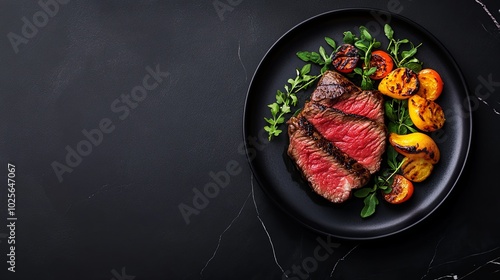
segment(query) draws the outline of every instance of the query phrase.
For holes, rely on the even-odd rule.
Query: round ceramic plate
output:
[[[464,167],[469,148],[471,136],[471,119],[469,97],[464,79],[456,63],[444,46],[433,35],[417,24],[403,17],[385,12],[362,9],[348,9],[329,12],[309,19],[294,27],[279,39],[269,50],[257,68],[248,91],[244,114],[244,137],[247,144],[247,155],[254,175],[261,187],[283,210],[300,222],[316,231],[347,239],[373,239],[395,234],[416,225],[437,209],[448,196],[456,184]],[[348,31],[359,34],[358,26],[367,26],[372,35],[382,42],[382,49],[387,46],[382,23],[388,22],[395,32],[394,38],[407,38],[415,44],[422,43],[417,55],[427,68],[433,68],[439,72],[445,84],[443,93],[437,101],[443,108],[447,118],[444,128],[438,132],[430,134],[438,144],[441,152],[441,159],[428,179],[421,183],[416,183],[413,197],[402,205],[391,205],[381,200],[374,215],[366,219],[360,218],[360,212],[363,207],[362,199],[353,197],[341,204],[333,204],[313,192],[307,183],[303,180],[286,153],[288,143],[287,126],[282,125],[283,133],[269,142],[265,140],[267,133],[262,129],[266,124],[263,118],[271,116],[267,105],[275,102],[276,89],[282,90],[288,79],[295,77],[295,69],[301,67],[305,64],[295,56],[297,51],[318,51],[319,46],[324,46],[330,54],[331,49],[324,40],[325,36],[333,38],[338,44],[342,42],[343,32]],[[298,94],[300,108],[313,90],[314,86]],[[319,67],[313,67],[311,73],[319,73]],[[254,139],[260,139],[257,146]]]

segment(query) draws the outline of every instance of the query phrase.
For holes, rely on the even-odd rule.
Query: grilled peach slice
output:
[[[414,95],[418,92],[419,88],[419,83],[418,79],[417,74],[410,69],[405,67],[401,67],[392,71],[385,77],[379,82],[378,90],[383,94],[396,99],[407,99]]]
[[[418,129],[427,132],[431,132],[439,129],[443,127],[445,120],[444,112],[441,106],[432,100],[428,100],[418,95],[413,95],[408,101],[408,105],[409,115],[412,121]]]
[[[413,182],[421,182],[425,180],[432,172],[434,166],[431,161],[424,158],[417,157],[411,158],[405,157],[402,166],[401,165],[402,174],[404,177]]]
[[[440,152],[438,147],[434,140],[429,136],[423,133],[418,132],[414,132],[409,134],[403,135],[392,133],[389,136],[389,141],[396,151],[406,157],[411,158],[423,158],[429,161],[433,164],[435,164],[439,161],[440,157]]]

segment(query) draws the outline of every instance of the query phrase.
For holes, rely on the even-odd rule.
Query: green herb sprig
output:
[[[296,68],[296,77],[293,79],[288,79],[288,83],[284,87],[285,91],[277,90],[276,97],[276,101],[268,106],[270,110],[272,118],[264,118],[268,124],[264,128],[268,133],[268,138],[270,142],[273,136],[274,137],[282,133],[282,130],[278,127],[285,122],[285,115],[291,112],[292,108],[296,106],[298,99],[296,95],[299,92],[307,88],[323,74],[315,75],[309,75],[311,68],[311,64],[305,64],[300,70]]]
[[[316,64],[322,66],[321,73],[323,73],[327,71],[332,62],[333,55],[337,51],[337,47],[335,41],[329,37],[324,37],[326,42],[333,50],[328,56],[325,49],[323,46],[320,46],[318,52],[300,51],[296,53],[297,57],[306,62],[311,62]]]
[[[385,36],[389,39],[389,43],[387,47],[387,50],[392,57],[397,67],[405,67],[410,69],[417,73],[422,69],[422,62],[415,57],[419,47],[423,44],[420,44],[416,46],[411,42],[407,39],[394,39],[394,32],[390,25],[386,24],[384,27]],[[409,49],[405,50],[402,50],[402,46],[409,45]]]
[[[408,100],[391,99],[384,102],[385,114],[387,118],[388,122],[387,123],[388,131],[391,132],[402,135],[406,134],[410,132],[418,132],[412,121],[409,115],[408,108]]]

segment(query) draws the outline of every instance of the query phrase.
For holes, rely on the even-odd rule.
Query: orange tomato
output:
[[[398,204],[402,203],[406,201],[413,195],[414,189],[413,183],[407,179],[403,175],[395,174],[393,182],[391,188],[392,188],[391,192],[387,194],[383,193],[383,196],[386,201],[392,204]]]
[[[428,69],[422,69],[418,74],[418,79],[420,83],[420,88],[417,94],[428,100],[435,100],[439,97],[442,92],[444,84],[438,72],[432,69],[426,68]]]
[[[374,80],[378,80],[383,78],[386,76],[393,70],[394,64],[392,59],[388,53],[382,50],[376,50],[371,53],[370,68],[372,67],[376,67],[377,69],[375,73],[371,75],[370,74],[370,78]]]

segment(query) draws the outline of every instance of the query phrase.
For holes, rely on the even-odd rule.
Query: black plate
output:
[[[467,158],[471,137],[471,119],[469,97],[464,79],[456,63],[444,46],[431,34],[419,25],[403,17],[385,12],[361,9],[348,9],[329,12],[306,20],[289,31],[274,44],[262,60],[255,73],[248,91],[244,114],[244,137],[247,144],[247,155],[253,172],[258,182],[263,189],[282,209],[300,222],[316,231],[347,239],[374,239],[398,233],[418,223],[427,217],[442,204],[457,183]],[[286,154],[288,139],[285,126],[281,135],[269,143],[266,139],[267,134],[263,129],[265,122],[263,118],[270,115],[267,105],[274,102],[276,90],[282,89],[288,79],[295,76],[295,69],[305,64],[295,56],[297,51],[317,51],[320,45],[331,51],[324,40],[325,36],[332,37],[339,45],[344,31],[350,30],[358,34],[358,26],[362,25],[368,27],[372,34],[386,47],[387,42],[381,25],[387,21],[395,31],[395,38],[407,38],[415,44],[422,43],[417,56],[424,63],[424,67],[433,68],[441,74],[445,84],[443,93],[437,101],[444,109],[447,121],[443,129],[431,135],[440,147],[441,160],[435,167],[432,175],[423,183],[415,184],[416,189],[412,199],[401,205],[392,205],[381,201],[374,216],[364,219],[359,216],[363,205],[362,200],[354,197],[340,205],[332,204],[313,192],[307,184],[303,181]],[[312,87],[308,91],[300,93],[299,106],[303,104],[312,91]],[[319,68],[313,68],[312,72],[319,73]]]

